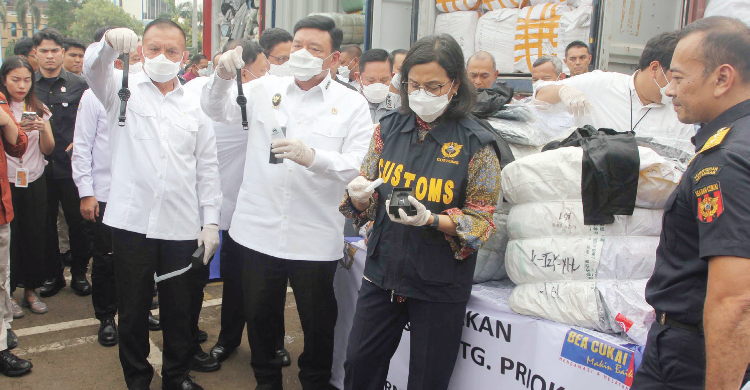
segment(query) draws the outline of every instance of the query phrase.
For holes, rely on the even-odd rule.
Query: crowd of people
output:
[[[69,229],[71,288],[80,296],[91,295],[102,346],[117,346],[127,388],[148,389],[154,373],[149,361],[149,331],[162,330],[164,341],[162,380],[164,389],[202,389],[188,373],[217,371],[239,346],[246,328],[258,390],[282,390],[282,367],[292,364],[284,345],[284,309],[288,285],[292,288],[305,338],[298,364],[303,389],[330,389],[337,309],[332,280],[343,252],[345,224],[361,227],[370,223],[366,266],[346,353],[344,389],[382,389],[406,322],[411,330],[409,389],[447,389],[455,364],[478,251],[496,230],[492,217],[501,194],[500,171],[513,158],[507,145],[475,113],[488,97],[508,90],[490,53],[480,52],[465,60],[460,45],[447,34],[418,39],[409,50],[386,51],[342,44],[343,34],[330,18],[311,15],[297,22],[292,33],[275,27],[262,32],[259,43],[244,39],[229,42],[211,58],[199,53],[189,58],[184,31],[171,20],[157,19],[147,25],[141,38],[128,28],[102,27],[89,47],[48,27],[15,45],[16,56],[5,59],[0,70],[0,136],[5,157],[0,160],[0,372],[7,376],[26,375],[33,365],[10,351],[20,343],[11,328],[12,319],[51,310],[42,300],[66,287],[58,237],[58,207]],[[563,59],[543,55],[532,64],[533,97],[541,102],[563,105],[587,124],[620,132],[660,131],[693,140],[697,153],[667,204],[656,266],[645,295],[657,314],[632,389],[735,389],[748,381],[748,328],[750,213],[743,200],[750,182],[750,59],[750,29],[737,19],[714,17],[696,21],[680,31],[661,33],[647,42],[634,75],[589,70],[592,57],[585,42],[570,43]],[[223,286],[220,335],[208,353],[200,345],[208,335],[197,327],[211,260],[220,245]],[[122,79],[128,78],[128,92],[121,91]],[[20,305],[12,294],[21,289]],[[149,312],[159,306],[160,319]],[[91,283],[86,277],[91,258]]]

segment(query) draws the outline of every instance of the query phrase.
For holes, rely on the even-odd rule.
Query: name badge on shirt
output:
[[[16,187],[23,188],[27,188],[28,186],[28,174],[29,170],[26,168],[17,168],[16,174],[15,185]]]

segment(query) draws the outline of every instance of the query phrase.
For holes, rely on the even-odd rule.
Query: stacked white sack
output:
[[[546,55],[557,55],[559,43],[560,20],[563,14],[572,10],[568,5],[552,4],[541,4],[536,6],[523,8],[519,11],[515,39],[514,68],[516,72],[530,73],[533,63],[540,57]]]
[[[446,13],[451,12],[465,11],[476,10],[479,8],[481,1],[479,0],[436,0],[436,6],[438,10]]]
[[[475,37],[475,51],[486,51],[493,55],[496,61],[497,70],[501,73],[512,73],[514,69],[515,58],[514,57],[515,37],[519,10],[516,8],[498,8],[497,10],[485,13],[479,20],[477,25]]]
[[[644,295],[647,279],[635,280],[564,281],[541,282],[518,285],[512,292],[509,302],[510,307],[516,312],[520,314],[538,317],[561,323],[588,328],[607,333],[624,333],[640,345],[645,345],[648,330],[655,317],[653,310],[645,300]]]
[[[482,10],[487,11],[495,11],[505,9],[517,9],[525,7],[529,5],[529,0],[482,0]]]
[[[444,13],[439,14],[436,19],[434,34],[446,34],[450,35],[457,41],[463,52],[465,62],[474,54],[475,48],[475,39],[479,16],[478,11],[456,11],[458,12]]]

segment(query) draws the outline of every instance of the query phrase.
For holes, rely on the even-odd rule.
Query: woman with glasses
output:
[[[42,287],[45,279],[44,268],[44,245],[39,244],[45,241],[45,223],[47,212],[47,190],[44,172],[46,162],[44,157],[53,151],[55,143],[49,121],[51,114],[47,107],[36,98],[34,91],[34,73],[29,61],[19,56],[14,56],[5,60],[0,70],[0,90],[9,100],[11,112],[21,128],[28,136],[28,146],[23,156],[18,158],[7,155],[8,178],[10,183],[13,207],[15,217],[11,223],[10,263],[11,267],[11,293],[21,283],[24,289],[22,305],[35,314],[42,314],[48,312],[48,307],[37,295],[36,289]],[[15,299],[11,300],[14,318],[24,317],[24,312]]]
[[[340,209],[345,216],[355,218],[358,226],[374,221],[368,248],[366,266],[348,346],[345,367],[345,389],[382,389],[386,379],[390,360],[396,350],[405,326],[410,323],[411,345],[410,368],[408,389],[447,389],[457,356],[466,306],[470,293],[477,252],[495,230],[492,218],[500,188],[500,165],[493,136],[473,119],[470,113],[476,101],[476,92],[466,73],[461,48],[449,34],[423,38],[413,45],[402,65],[400,93],[403,105],[401,111],[385,115],[376,128],[359,176],[349,184]]]

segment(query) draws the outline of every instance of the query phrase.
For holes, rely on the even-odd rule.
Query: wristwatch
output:
[[[434,218],[432,223],[424,226],[425,228],[429,228],[437,230],[439,226],[439,217],[437,214],[433,214],[433,216]]]

